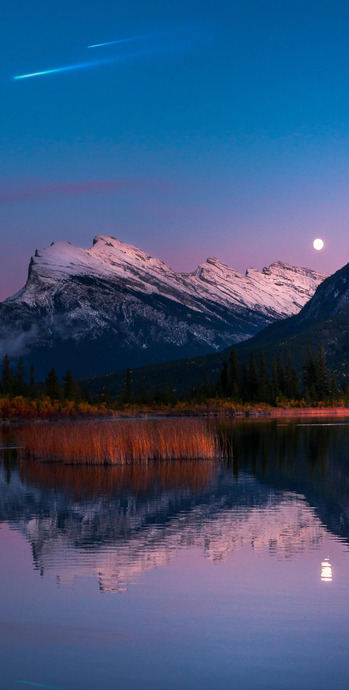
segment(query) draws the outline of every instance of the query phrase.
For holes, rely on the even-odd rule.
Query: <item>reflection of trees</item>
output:
[[[229,463],[233,466],[236,475],[241,471],[251,471],[253,475],[272,485],[303,493],[317,509],[320,518],[335,533],[345,539],[349,537],[349,474],[348,469],[349,447],[349,425],[331,420],[311,423],[303,420],[286,423],[281,420],[262,421],[220,422],[218,426],[218,438],[222,440],[222,447],[230,445]]]
[[[3,466],[5,470],[6,476],[6,480],[8,484],[10,483],[12,470],[17,467],[17,454],[16,450],[12,449],[8,449],[0,451],[0,462]]]
[[[75,500],[97,497],[101,495],[109,497],[118,492],[129,491],[136,495],[145,494],[152,490],[186,489],[195,492],[205,489],[217,468],[217,464],[212,461],[155,461],[146,465],[98,466],[71,466],[56,464],[44,464],[31,461],[23,461],[18,464],[21,479],[42,488],[53,488],[73,496]]]
[[[12,469],[17,466],[17,450],[16,452],[17,441],[16,428],[5,425],[0,428],[0,463],[4,466],[6,473],[6,479],[8,484],[10,482]]]
[[[317,473],[325,479],[330,455],[337,449],[340,427],[334,427],[313,425],[285,424],[273,420],[272,422],[243,422],[239,423],[221,422],[217,424],[217,437],[219,446],[223,455],[233,467],[236,474],[240,469],[250,469],[255,476],[262,470],[263,478],[267,477],[269,468],[276,469],[291,476],[295,473],[308,474],[311,478]]]

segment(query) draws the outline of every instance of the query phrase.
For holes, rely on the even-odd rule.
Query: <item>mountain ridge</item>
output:
[[[269,357],[277,355],[287,350],[292,350],[294,359],[303,362],[306,348],[310,346],[315,350],[320,344],[323,348],[330,370],[341,377],[349,375],[349,284],[349,262],[332,275],[326,278],[318,287],[312,298],[307,302],[299,313],[279,323],[275,323],[268,326],[250,340],[250,348],[264,349]],[[238,350],[243,356],[246,349],[241,342],[238,346]]]
[[[285,360],[290,354],[294,367],[300,375],[302,371],[308,346],[312,349],[314,356],[320,344],[323,347],[330,373],[334,373],[340,383],[349,377],[349,263],[321,282],[312,298],[305,305],[299,313],[269,325],[248,340],[239,343],[234,346],[239,360],[248,362],[252,349],[256,354],[263,349],[269,367],[273,357],[283,356]],[[219,352],[150,366],[137,368],[132,371],[132,384],[134,390],[149,385],[153,390],[166,381],[170,388],[180,395],[188,392],[189,388],[201,385],[205,379],[215,385],[222,370],[223,363],[228,361],[231,347]],[[103,377],[93,377],[86,381],[88,388],[94,393],[102,392],[106,384],[112,395],[116,396],[120,394],[125,384],[125,372],[115,372]]]
[[[299,311],[325,276],[311,269],[294,267],[282,262],[275,262],[262,270],[248,269],[244,275],[211,256],[191,273],[177,273],[160,260],[135,247],[99,233],[88,250],[75,247],[69,242],[55,242],[45,249],[36,251],[30,262],[27,282],[23,288],[0,304],[0,350],[10,356],[23,356],[41,368],[55,365],[61,374],[69,367],[78,375],[90,375],[142,364],[147,364],[219,350],[250,337],[267,324]]]

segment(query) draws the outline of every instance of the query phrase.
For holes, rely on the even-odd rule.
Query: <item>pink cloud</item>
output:
[[[85,195],[105,193],[111,193],[127,187],[142,186],[144,183],[138,180],[113,180],[70,182],[38,182],[31,180],[23,181],[15,186],[2,191],[0,191],[0,204],[4,204],[25,201],[38,201],[66,196]]]

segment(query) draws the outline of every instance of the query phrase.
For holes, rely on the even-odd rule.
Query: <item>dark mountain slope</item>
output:
[[[295,367],[300,368],[304,362],[305,352],[308,345],[315,351],[320,344],[324,349],[328,366],[332,371],[340,375],[349,375],[349,263],[333,275],[326,279],[317,289],[314,295],[298,314],[268,326],[246,343],[242,343],[237,346],[237,351],[242,358],[246,358],[251,349],[257,350],[261,349],[265,350],[268,360],[279,354],[291,353]]]
[[[270,325],[248,340],[235,345],[240,360],[247,360],[252,350],[257,351],[264,349],[268,363],[280,354],[285,357],[291,352],[294,366],[301,372],[308,344],[315,353],[320,344],[324,347],[328,368],[340,377],[349,377],[349,263],[320,284],[314,295],[298,314]],[[165,381],[175,390],[182,392],[192,386],[200,385],[205,375],[209,381],[216,382],[223,364],[229,357],[230,348],[218,353],[134,370],[132,374],[135,388],[141,383],[148,383],[153,387],[160,385]],[[87,383],[94,392],[101,391],[107,382],[114,394],[118,393],[122,388],[125,377],[124,373],[101,378],[96,377]]]

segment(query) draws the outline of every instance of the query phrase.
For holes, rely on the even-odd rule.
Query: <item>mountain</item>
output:
[[[249,341],[248,349],[242,342],[237,349],[243,358],[251,348],[257,350],[264,349],[269,360],[280,353],[291,352],[296,366],[303,364],[306,350],[308,345],[315,351],[321,343],[325,352],[328,368],[340,376],[349,376],[349,263],[321,283],[313,296],[298,314],[267,327]]]
[[[268,324],[298,312],[312,295],[324,276],[310,269],[293,267],[279,261],[260,271],[249,269],[244,276],[213,258],[209,258],[192,273],[177,273],[161,261],[132,246],[107,236],[96,235],[91,249],[76,248],[68,242],[55,242],[45,249],[36,251],[30,262],[26,285],[16,294],[0,304],[0,355],[23,356],[26,362],[33,362],[40,377],[54,364],[60,375],[69,367],[77,376],[87,376],[220,350],[252,336]]]
[[[269,366],[273,357],[281,355],[286,359],[290,352],[294,366],[300,373],[304,364],[307,347],[310,346],[314,355],[320,343],[324,349],[329,370],[337,375],[339,381],[349,377],[349,263],[320,284],[312,298],[308,301],[298,314],[281,320],[266,327],[253,337],[246,341],[238,343],[235,347],[240,362],[248,361],[251,350],[257,352],[263,348]],[[225,350],[212,354],[142,367],[132,370],[132,385],[135,392],[141,385],[144,389],[148,384],[154,390],[165,382],[180,395],[190,388],[202,384],[204,377],[215,384],[222,370],[223,362],[228,360],[231,347]],[[125,383],[125,372],[117,372],[104,376],[96,376],[85,381],[92,393],[100,393],[107,384],[111,393],[116,396],[123,390]]]

